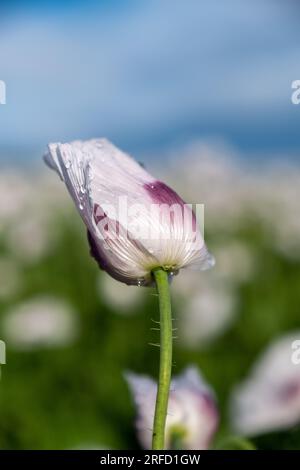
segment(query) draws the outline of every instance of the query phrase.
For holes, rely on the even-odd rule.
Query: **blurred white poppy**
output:
[[[0,176],[0,228],[2,229],[8,223],[17,221],[25,213],[29,203],[33,200],[34,190],[34,186],[31,184],[29,176],[17,170],[2,170]]]
[[[64,204],[64,199],[65,195],[60,186],[55,187],[51,178],[46,178],[42,172],[35,174],[34,172],[28,173],[17,170],[5,170],[0,176],[0,230],[4,235],[5,245],[14,256],[19,258],[23,262],[29,263],[38,261],[42,257],[48,254],[53,247],[57,239],[59,232],[59,224],[57,224],[57,215],[69,206]]]
[[[121,314],[129,315],[137,311],[138,308],[145,299],[145,292],[136,286],[128,286],[124,284],[117,281],[109,276],[100,275],[98,281],[98,287],[99,297],[107,303],[110,307],[114,308],[115,312]]]
[[[232,238],[231,240],[218,245],[214,247],[214,252],[217,263],[216,267],[212,272],[212,277],[216,277],[223,283],[237,285],[250,280],[254,274],[256,261],[255,254],[249,245],[237,239]]]
[[[231,414],[232,426],[236,432],[245,435],[255,435],[282,429],[289,428],[300,423],[300,364],[293,360],[295,353],[293,346],[294,341],[300,340],[300,331],[296,331],[274,341],[262,355],[254,366],[249,375],[241,385],[237,386],[233,393],[231,401]]]
[[[245,213],[244,208],[244,198],[245,194],[243,183],[244,171],[242,165],[237,164],[236,157],[232,149],[224,145],[214,146],[206,144],[202,142],[195,142],[182,154],[174,166],[174,179],[180,181],[182,186],[182,190],[187,200],[194,201],[201,201],[205,206],[205,221],[214,230],[219,230],[232,232],[240,225]]]
[[[190,299],[186,301],[185,305],[179,317],[179,339],[183,342],[186,347],[195,348],[203,347],[214,340],[228,329],[232,323],[235,317],[235,298],[231,291],[220,286],[215,291],[212,285],[203,289],[199,289],[199,293]]]
[[[300,197],[300,173],[299,166],[290,162],[283,155],[277,166],[273,159],[271,163],[259,168],[247,164],[231,149],[223,145],[214,146],[196,142],[181,155],[172,166],[173,181],[181,185],[180,189],[188,201],[201,201],[205,206],[205,223],[214,233],[223,232],[232,233],[256,221],[259,229],[263,229],[273,247],[287,257],[293,259],[300,257],[300,231],[298,202]]]
[[[168,412],[165,431],[166,445],[167,449],[173,448],[179,445],[183,449],[207,449],[210,445],[218,425],[219,417],[213,393],[203,379],[198,370],[194,367],[189,367],[183,373],[172,380],[168,408]],[[151,449],[152,432],[157,386],[154,380],[146,376],[129,373],[127,373],[126,378],[132,392],[137,409],[137,417],[136,426],[139,440],[144,449]]]
[[[226,331],[235,319],[236,309],[236,301],[235,292],[230,285],[222,284],[217,279],[216,273],[208,273],[205,277],[198,273],[190,271],[185,273],[185,276],[177,277],[174,280],[174,290],[173,288],[175,302],[178,307],[178,333],[179,340],[188,348],[199,348],[204,347]],[[218,263],[215,269],[217,271]]]
[[[2,335],[8,346],[20,350],[26,350],[44,347],[59,347],[71,343],[76,337],[78,333],[78,319],[74,311],[68,303],[55,297],[43,296],[38,296],[25,301],[6,312],[2,319]]]
[[[21,219],[12,226],[11,226],[7,232],[7,245],[12,253],[23,261],[30,262],[36,261],[48,253],[52,246],[53,237],[55,236],[55,232],[51,229],[48,217],[44,214],[37,211],[33,211]]]

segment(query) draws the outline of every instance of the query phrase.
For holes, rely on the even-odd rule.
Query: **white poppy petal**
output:
[[[139,284],[148,285],[152,283],[151,271],[156,267],[161,267],[173,273],[184,267],[197,267],[205,270],[213,265],[213,259],[208,252],[192,211],[176,193],[164,183],[155,179],[134,160],[105,139],[95,139],[86,142],[76,141],[68,144],[50,144],[48,153],[44,158],[46,163],[57,172],[65,183],[88,229],[91,252],[101,267],[117,279],[128,284]]]

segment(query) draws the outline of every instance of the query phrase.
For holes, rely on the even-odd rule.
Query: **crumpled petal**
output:
[[[160,266],[172,271],[176,271],[183,267],[196,266],[201,269],[206,269],[214,265],[214,259],[208,252],[192,211],[171,188],[154,178],[134,160],[105,139],[95,139],[86,142],[78,141],[65,144],[49,144],[49,151],[44,158],[47,164],[58,173],[66,185],[87,227],[91,253],[101,268],[105,269],[111,276],[127,284],[148,285],[152,283],[151,270]]]

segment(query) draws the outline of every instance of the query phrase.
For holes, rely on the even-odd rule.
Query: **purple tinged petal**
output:
[[[136,277],[130,276],[125,273],[121,273],[121,272],[117,265],[118,261],[114,255],[109,249],[105,248],[101,248],[100,244],[96,242],[95,238],[88,229],[87,233],[88,241],[90,248],[90,254],[95,260],[98,264],[99,268],[107,272],[110,276],[119,281],[128,285],[145,286],[149,286],[153,285],[153,281],[151,276],[144,277],[140,276]]]
[[[147,192],[150,196],[154,204],[166,204],[170,206],[174,204],[178,204],[183,207],[185,203],[179,195],[172,189],[163,182],[157,180],[153,182],[145,184],[144,187]]]
[[[204,449],[209,448],[214,435],[217,429],[219,417],[213,393],[201,376],[195,367],[187,369],[183,374],[174,378],[171,383],[171,389],[170,393],[166,426],[166,444],[170,449],[172,429],[182,429],[183,433],[182,442],[183,449]],[[126,378],[134,398],[138,413],[136,423],[139,438],[144,448],[150,448],[151,444],[151,431],[153,423],[156,391],[157,387],[155,382],[147,376],[127,373]]]
[[[187,206],[178,194],[162,182],[156,180],[134,160],[105,139],[95,140],[85,141],[78,141],[67,144],[50,144],[48,153],[45,157],[45,161],[52,169],[56,170],[66,185],[90,234],[89,239],[92,255],[98,262],[112,277],[128,284],[143,285],[151,285],[151,270],[155,267],[162,266],[175,272],[183,267],[198,266],[203,270],[213,265],[208,254],[201,233],[196,227],[196,219],[191,209],[187,209],[187,217],[183,221],[191,221],[186,229],[181,216]],[[117,213],[121,197],[127,197],[128,209],[134,209],[124,225]],[[153,204],[159,206],[158,212],[152,213]],[[171,206],[172,210],[170,214],[162,206]],[[137,212],[136,203],[142,207]],[[140,236],[141,230],[148,235]],[[177,210],[172,209],[175,204]]]

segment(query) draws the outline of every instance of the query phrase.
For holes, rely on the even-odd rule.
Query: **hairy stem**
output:
[[[171,303],[168,277],[168,273],[161,268],[157,268],[153,272],[159,298],[160,322],[160,357],[159,376],[157,392],[153,429],[152,450],[164,450],[165,430],[171,377],[172,361],[172,326]]]

